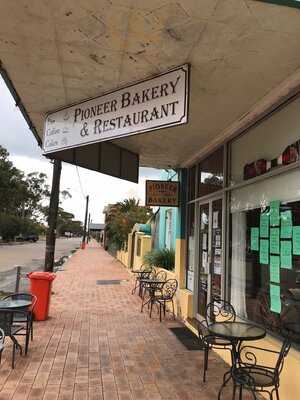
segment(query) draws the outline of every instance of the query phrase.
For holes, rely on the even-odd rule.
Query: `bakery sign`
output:
[[[120,138],[136,134],[187,123],[188,119],[189,68],[187,64],[159,75],[89,100],[60,109],[47,115],[44,128],[43,149],[45,154],[83,145]]]
[[[146,201],[145,199],[146,206],[160,206],[179,207],[179,181],[166,181],[150,180],[146,180]]]

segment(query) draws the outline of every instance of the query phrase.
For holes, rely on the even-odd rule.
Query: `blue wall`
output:
[[[167,210],[172,209],[171,245],[171,248],[175,250],[176,242],[176,236],[179,228],[180,231],[179,209],[176,207],[160,207],[158,214],[156,218],[158,224],[157,235],[154,246],[157,248],[161,249],[165,248],[166,236],[166,214]],[[178,181],[178,174],[172,170],[167,171],[163,171],[161,176],[161,180],[167,180],[171,179],[173,181]]]

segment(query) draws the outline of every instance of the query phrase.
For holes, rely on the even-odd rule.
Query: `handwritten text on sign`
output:
[[[45,153],[49,153],[64,149],[83,145],[94,142],[104,141],[167,127],[186,123],[188,118],[188,77],[189,69],[187,64],[155,77],[93,99],[48,114],[45,124],[43,147]]]
[[[179,207],[179,181],[164,181],[146,180],[146,206],[160,206]]]

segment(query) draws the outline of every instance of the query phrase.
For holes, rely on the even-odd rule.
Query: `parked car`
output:
[[[39,236],[35,234],[23,234],[25,235],[20,235],[15,238],[16,241],[20,241],[37,242],[39,240]]]

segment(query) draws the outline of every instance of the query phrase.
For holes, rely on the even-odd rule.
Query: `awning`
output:
[[[185,0],[180,2],[155,0],[78,0],[42,2],[41,1],[0,2],[0,51],[1,65],[7,72],[17,92],[18,104],[27,114],[38,137],[42,138],[45,113],[90,98],[157,74],[186,63],[191,64],[189,124],[163,129],[115,140],[114,144],[139,157],[140,165],[160,168],[185,166],[203,151],[212,147],[268,110],[299,90],[300,69],[300,10],[252,0],[243,1]],[[98,160],[91,160],[90,168],[102,162]],[[121,166],[108,166],[114,171]],[[72,163],[74,154],[69,155]]]

